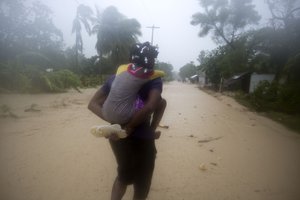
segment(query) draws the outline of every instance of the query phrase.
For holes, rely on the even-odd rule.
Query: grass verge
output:
[[[246,107],[250,110],[264,116],[269,118],[279,123],[280,123],[289,129],[296,132],[300,135],[300,114],[288,114],[279,112],[262,110],[257,110],[255,106],[250,102],[249,95],[238,92],[235,93],[231,92],[230,93],[224,92],[223,95],[229,96],[233,98],[240,104]],[[205,92],[213,96],[218,92],[208,89],[198,88]]]

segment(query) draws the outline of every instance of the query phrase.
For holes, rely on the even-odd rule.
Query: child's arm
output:
[[[152,122],[151,123],[151,128],[155,131],[159,125],[160,122],[162,118],[167,104],[166,100],[162,98],[159,104],[155,110],[153,114]]]

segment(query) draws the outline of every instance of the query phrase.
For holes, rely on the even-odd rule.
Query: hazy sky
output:
[[[197,58],[201,50],[213,50],[217,45],[211,40],[209,36],[202,38],[198,37],[199,27],[190,25],[191,17],[194,13],[201,11],[201,8],[197,0],[62,0],[41,0],[52,9],[55,24],[59,29],[63,31],[66,46],[73,46],[75,42],[75,35],[71,33],[72,23],[76,13],[76,9],[79,4],[89,5],[94,10],[96,4],[100,10],[102,10],[111,5],[115,6],[119,11],[127,17],[137,19],[141,25],[142,38],[140,36],[140,42],[151,41],[151,29],[146,27],[154,25],[161,28],[155,29],[153,43],[158,44],[160,53],[159,52],[158,61],[165,62],[172,64],[175,70],[178,71],[180,67],[193,60],[198,65]],[[83,32],[84,54],[88,57],[96,55],[95,45],[96,41],[96,35],[88,36]],[[260,15],[267,16],[269,15],[263,0],[254,0]],[[267,23],[264,18],[261,23]]]

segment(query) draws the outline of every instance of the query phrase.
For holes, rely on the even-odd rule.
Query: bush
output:
[[[0,88],[5,90],[23,92],[27,92],[30,90],[31,86],[31,81],[29,77],[21,70],[22,68],[15,63],[13,62],[10,62],[6,63],[0,63]]]
[[[281,85],[276,82],[270,83],[266,81],[262,81],[258,86],[254,92],[250,96],[250,101],[257,111],[275,111],[287,113],[292,114],[300,113],[300,85],[295,84],[291,85],[292,84],[287,84]]]
[[[10,62],[12,63],[0,63],[0,89],[4,91],[6,90],[20,92],[28,92],[32,93],[43,92],[63,92],[68,89],[73,88],[77,90],[81,86],[81,82],[78,76],[69,70],[59,70],[51,72],[47,72],[43,69],[37,66],[27,65],[22,66],[16,63]]]
[[[108,77],[104,75],[89,75],[91,76],[84,75],[83,77],[82,75],[80,79],[82,84],[85,87],[95,87],[100,85],[103,84],[104,80]]]
[[[299,114],[300,112],[300,84],[287,84],[289,85],[284,85],[280,86],[278,92],[277,109],[280,111],[291,114]]]
[[[255,109],[259,111],[263,111],[272,109],[272,108],[275,103],[277,99],[277,85],[274,81],[274,83],[270,83],[267,81],[263,81],[259,83],[254,92],[250,95],[250,100]]]
[[[77,90],[78,90],[78,87],[81,87],[81,82],[78,76],[69,70],[67,70],[63,69],[65,70],[60,70],[52,72],[47,72],[42,75],[40,77],[42,81],[41,88],[43,91],[54,92],[63,92],[67,90],[68,89],[73,88]]]
[[[18,88],[18,91],[22,92],[26,92],[30,91],[31,87],[32,88],[30,79],[26,76],[24,74],[18,73],[13,81],[13,88]]]

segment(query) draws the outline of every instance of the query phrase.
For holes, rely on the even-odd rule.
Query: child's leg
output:
[[[162,98],[159,104],[155,110],[153,114],[151,125],[151,127],[154,131],[158,127],[160,122],[162,118],[167,104],[166,100]]]
[[[151,123],[151,127],[155,132],[155,137],[156,139],[159,138],[160,134],[160,131],[156,131],[156,129],[159,125],[160,122],[162,118],[167,104],[166,100],[162,98],[158,105],[154,111],[152,117]],[[144,103],[141,99],[137,98],[135,104],[135,109],[138,110],[143,108],[144,104]],[[129,134],[130,134],[127,129],[126,133]]]

